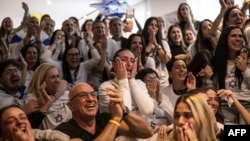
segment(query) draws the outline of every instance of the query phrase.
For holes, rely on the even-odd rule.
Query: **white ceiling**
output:
[[[82,17],[88,18],[94,18],[98,13],[95,8],[89,6],[90,4],[98,2],[100,2],[103,0],[50,0],[52,5],[48,5],[46,2],[49,0],[21,0],[23,1],[18,0],[0,0],[1,5],[0,20],[4,19],[3,18],[8,16],[12,18],[14,22],[14,26],[20,25],[19,24],[22,18],[24,12],[21,6],[22,1],[26,2],[29,6],[30,10],[30,13],[41,14],[39,15],[46,14],[50,14],[52,18],[56,21],[56,28],[60,28],[61,26],[62,21],[71,16],[75,16],[79,19],[81,24],[84,20],[85,19]],[[144,0],[124,0],[122,1],[127,1],[130,6],[132,6]],[[87,15],[92,12],[94,12],[88,16],[85,15]]]

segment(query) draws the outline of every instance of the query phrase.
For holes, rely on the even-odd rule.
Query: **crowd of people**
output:
[[[250,124],[250,30],[249,21],[246,12],[250,7],[250,0],[244,0],[241,8],[234,4],[234,0],[218,0],[221,9],[214,21],[205,18],[201,21],[196,20],[188,3],[181,3],[177,9],[177,23],[167,26],[164,17],[151,16],[146,19],[143,27],[136,19],[135,12],[126,15],[124,19],[113,17],[105,17],[100,14],[94,19],[87,19],[81,27],[77,18],[73,16],[64,20],[60,29],[54,29],[56,22],[49,14],[44,14],[40,21],[35,17],[29,16],[29,6],[23,2],[24,16],[20,26],[14,28],[12,19],[8,16],[2,20],[0,31],[0,140],[17,141],[53,140],[70,141],[113,141],[211,141],[223,140],[224,125],[231,124]],[[133,31],[135,27],[139,31]]]

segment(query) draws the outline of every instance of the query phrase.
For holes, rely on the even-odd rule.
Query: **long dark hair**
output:
[[[146,45],[149,43],[149,39],[150,35],[148,32],[148,27],[153,20],[156,20],[157,22],[158,31],[155,36],[156,40],[159,45],[163,46],[162,41],[162,34],[161,29],[158,18],[156,17],[151,17],[147,19],[145,23],[144,27],[142,31],[142,35],[144,38]],[[163,47],[162,49],[166,52]]]
[[[219,39],[218,44],[217,43],[215,54],[212,61],[214,68],[214,72],[216,76],[217,82],[220,90],[225,88],[225,80],[227,72],[227,64],[229,55],[228,42],[228,37],[231,31],[235,29],[240,29],[242,33],[243,37],[244,36],[244,32],[243,31],[240,27],[236,26],[228,26],[224,28],[223,29]],[[235,70],[235,75],[239,89],[241,88],[241,85],[243,78],[242,72],[236,67]],[[246,41],[244,37],[245,43]],[[240,54],[240,50],[239,53],[237,54]]]
[[[203,86],[203,78],[202,76],[198,76],[198,73],[204,68],[208,65],[212,66],[211,65],[211,61],[212,57],[211,53],[207,50],[202,50],[198,52],[197,52],[194,57],[190,64],[188,66],[188,70],[191,71],[196,78],[196,88],[197,86],[199,88]]]
[[[127,42],[127,49],[130,49],[131,51],[131,47],[134,37],[138,37],[137,36],[141,38],[142,42],[142,49],[141,56],[141,60],[143,67],[146,63],[146,48],[145,41],[142,35],[140,34],[139,34],[134,33],[130,35]]]
[[[218,97],[218,104],[219,102],[218,110],[215,114],[216,120],[217,121],[223,124],[224,122],[224,115],[221,109],[221,102],[222,104],[221,100],[222,102],[221,97]],[[207,93],[208,90],[211,90],[217,93],[217,90],[215,88],[207,87],[202,87],[201,90],[202,92]]]
[[[85,20],[86,21],[82,24],[81,28],[81,31],[86,32],[87,32],[86,27],[86,26],[88,22],[93,22],[91,23],[95,22],[91,19],[89,19]]]
[[[13,20],[9,17],[5,17],[2,21],[0,29],[0,38],[4,37],[6,33],[6,32],[3,25],[5,20],[8,19],[12,20],[11,21]]]
[[[207,21],[208,23],[209,21],[212,25],[212,21],[208,19],[205,19],[199,23],[199,25],[197,35],[196,40],[194,45],[196,50],[197,50],[197,52],[201,50],[206,49],[210,51],[212,54],[214,51],[214,49],[211,42],[210,43],[209,39],[205,38],[203,34],[202,28],[202,24]]]
[[[73,79],[72,79],[69,66],[67,60],[67,54],[70,49],[75,48],[79,51],[78,48],[70,46],[68,48],[67,46],[63,55],[62,64],[63,79],[67,81],[69,83],[73,83]],[[76,70],[79,70],[79,63],[78,65]],[[76,76],[76,71],[74,72],[75,74]]]
[[[65,48],[69,47],[68,38],[66,35],[66,34],[63,30],[59,29],[55,30],[52,34],[50,44],[51,46],[55,40],[57,32],[61,31],[64,32],[65,38],[64,45],[65,43]],[[63,56],[64,55],[60,54],[59,53],[58,60],[62,60]],[[55,50],[51,53],[54,54]]]
[[[229,19],[230,12],[235,9],[239,9],[241,11],[237,6],[233,6],[228,9],[227,10],[224,15],[222,23],[222,28],[227,27],[225,26],[230,26],[226,24],[228,23],[227,22]]]

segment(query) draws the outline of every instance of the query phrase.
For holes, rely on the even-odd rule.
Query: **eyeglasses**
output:
[[[17,69],[9,69],[5,71],[4,70],[4,74],[9,75],[11,74],[21,72]]]
[[[68,53],[67,56],[74,57],[74,56],[78,57],[79,55],[79,53]]]
[[[98,92],[94,92],[96,91],[92,92],[82,92],[76,95],[69,100],[72,101],[76,98],[85,99],[90,95],[92,98],[97,98],[98,94]]]

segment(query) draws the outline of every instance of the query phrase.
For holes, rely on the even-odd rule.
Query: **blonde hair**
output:
[[[45,80],[46,75],[47,71],[51,69],[52,68],[57,68],[57,67],[51,64],[47,63],[42,63],[44,64],[39,65],[39,67],[37,67],[33,75],[27,90],[27,94],[32,94],[36,96],[36,98],[39,98],[41,96],[40,93],[40,87],[41,85]]]
[[[197,95],[199,93],[194,94],[185,94],[179,97],[176,102],[175,108],[175,112],[178,104],[183,102],[183,103],[187,104],[190,109],[192,113],[197,126],[197,131],[199,131],[199,133],[196,133],[197,135],[198,140],[203,141],[217,141],[216,137],[215,132],[213,121],[208,117],[212,117],[211,116],[208,105],[201,97]],[[171,133],[168,138],[168,141],[175,141],[178,139],[177,136],[178,132],[175,125],[174,126],[173,130]]]

